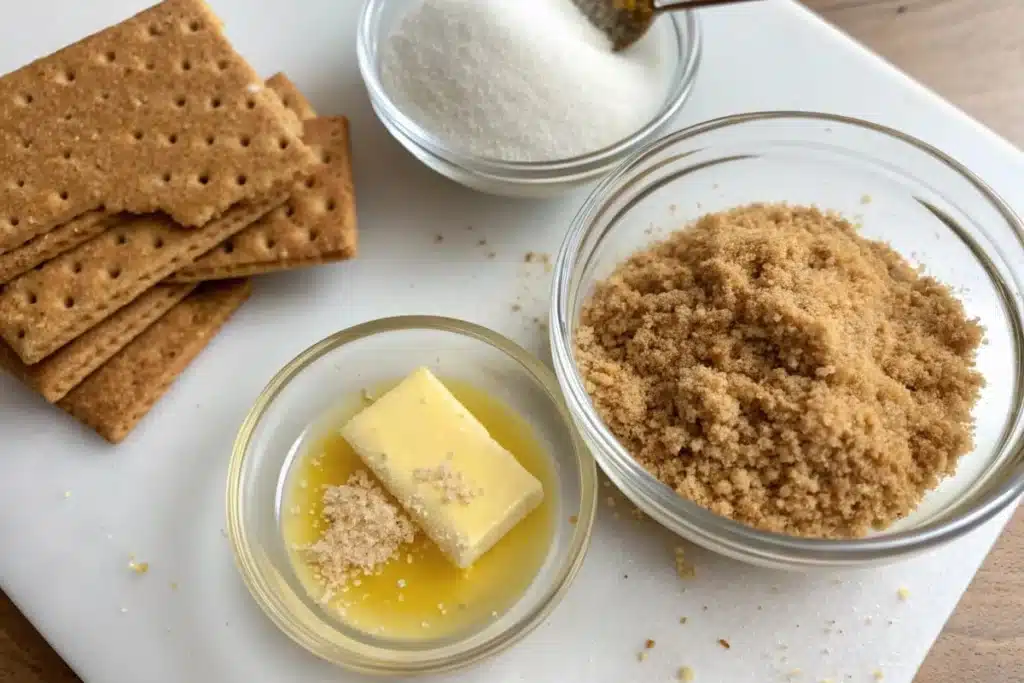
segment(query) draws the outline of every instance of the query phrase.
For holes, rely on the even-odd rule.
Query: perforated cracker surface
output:
[[[6,344],[0,341],[0,365],[39,393],[52,404],[61,400],[65,395],[190,293],[196,285],[157,285],[120,310],[42,361],[27,367]]]
[[[208,280],[252,275],[348,259],[356,255],[357,245],[356,215],[347,120],[342,117],[326,117],[306,121],[304,139],[322,163],[309,178],[294,185],[290,199],[283,205],[175,274],[172,280],[179,282]]]
[[[27,243],[15,249],[0,255],[0,284],[9,282],[22,274],[62,253],[88,241],[106,230],[111,221],[111,216],[103,212],[93,211],[82,215],[69,222],[31,240]]]
[[[251,294],[251,285],[246,281],[223,281],[202,286],[174,307],[68,394],[58,405],[112,443],[121,442],[166,392],[175,380],[211,341],[225,322]]]
[[[286,109],[294,114],[300,122],[317,117],[315,110],[298,88],[284,73],[279,72],[267,80],[266,84],[281,100]],[[301,135],[302,128],[298,128]]]
[[[218,20],[201,0],[167,0],[153,8],[0,78],[0,250],[11,249],[84,213],[102,207],[112,213],[165,211],[184,226],[201,226],[239,202],[266,194],[315,163],[311,153],[296,135],[280,98],[268,91],[252,68],[234,51],[221,32]]]
[[[184,229],[163,216],[130,217],[118,226],[9,283],[0,296],[0,335],[27,365],[34,364],[112,314],[169,275],[284,202],[288,194],[282,193],[269,199],[235,206],[221,217],[199,229]]]

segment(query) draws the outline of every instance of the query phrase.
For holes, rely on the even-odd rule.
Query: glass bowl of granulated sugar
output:
[[[631,152],[654,139],[679,110],[691,92],[701,55],[700,29],[694,13],[674,13],[656,21],[646,37],[628,50],[616,53],[607,38],[584,17],[571,0],[533,0],[525,3],[502,0],[367,0],[360,22],[357,48],[361,73],[377,116],[393,136],[418,159],[441,174],[478,191],[509,196],[548,196],[569,190],[603,175]]]
[[[1009,509],[1024,491],[1024,301],[1024,223],[978,176],[939,150],[896,130],[846,117],[806,112],[758,112],[717,119],[665,136],[634,155],[596,186],[567,231],[553,269],[550,339],[554,367],[573,418],[603,471],[638,507],[668,528],[699,545],[750,563],[792,570],[877,564],[905,558],[959,538]]]

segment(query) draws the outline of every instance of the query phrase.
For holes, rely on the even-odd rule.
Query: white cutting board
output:
[[[353,0],[212,0],[237,47],[263,74],[286,70],[323,113],[346,113],[352,119],[362,250],[359,261],[260,280],[256,295],[124,445],[114,449],[7,378],[0,378],[0,585],[85,680],[94,683],[315,682],[360,680],[313,658],[279,634],[251,601],[235,570],[223,528],[225,467],[235,428],[270,375],[299,351],[332,331],[375,317],[406,313],[446,313],[490,326],[543,353],[544,339],[529,317],[546,314],[548,276],[523,264],[524,251],[554,252],[583,192],[557,201],[525,202],[485,197],[453,185],[422,167],[394,143],[374,118],[356,70],[355,25],[360,3]],[[873,682],[872,671],[882,670],[888,683],[908,683],[1005,521],[1006,515],[952,546],[902,565],[812,578],[753,569],[693,548],[687,554],[697,567],[697,579],[683,583],[675,576],[672,549],[679,542],[651,524],[618,518],[602,503],[591,550],[580,576],[555,614],[527,640],[497,659],[445,680],[537,683],[671,681],[678,666],[692,666],[699,681],[744,683],[782,680],[796,668],[792,681]],[[696,89],[677,126],[748,109],[815,109],[871,118],[914,134],[958,157],[1024,213],[1024,157],[1000,139],[788,0],[704,12],[705,54]],[[144,7],[148,0],[36,0],[2,5],[0,71],[6,71]],[[145,577],[127,570],[130,553],[152,564]],[[647,637],[658,642],[643,664],[635,656]],[[526,305],[522,314],[510,311],[518,295]],[[897,599],[900,586],[910,589],[909,601]]]

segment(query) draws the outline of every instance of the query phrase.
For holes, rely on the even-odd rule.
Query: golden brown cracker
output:
[[[58,405],[113,444],[122,441],[165,393],[174,381],[209,343],[226,321],[251,294],[251,285],[246,281],[224,281],[202,285],[143,332],[69,393]]]
[[[117,312],[42,361],[27,367],[6,344],[0,341],[0,365],[52,403],[59,401],[71,390],[184,298],[196,287],[192,284],[178,285],[157,285]]]
[[[316,111],[294,83],[283,73],[279,72],[267,80],[266,86],[280,98],[285,108],[291,112],[302,122],[317,117]]]
[[[342,260],[353,257],[357,248],[356,216],[347,120],[343,117],[326,117],[306,121],[304,139],[322,163],[311,177],[294,185],[291,198],[283,205],[178,272],[170,279],[176,282],[191,282],[253,275]]]
[[[282,102],[232,48],[220,29],[220,22],[202,0],[166,0],[152,8],[0,78],[0,249],[12,249],[91,210],[142,213],[165,212],[183,226],[202,226],[237,203],[262,197],[315,164],[312,154],[294,133]]]
[[[283,202],[287,195],[282,194],[271,199],[235,206],[221,217],[199,229],[185,229],[163,216],[128,217],[119,225],[11,282],[0,295],[0,335],[27,365],[33,365],[115,312],[151,287],[227,238],[235,234]]]
[[[94,211],[85,214],[69,222],[31,240],[20,247],[0,255],[0,284],[9,282],[22,274],[62,253],[88,241],[106,230],[112,218],[104,212]]]

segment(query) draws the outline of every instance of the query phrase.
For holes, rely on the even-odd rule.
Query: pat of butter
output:
[[[420,368],[353,418],[342,428],[340,433],[374,474],[456,566],[467,568],[542,502],[542,484],[518,463],[514,456],[488,435],[488,431],[427,368]]]

